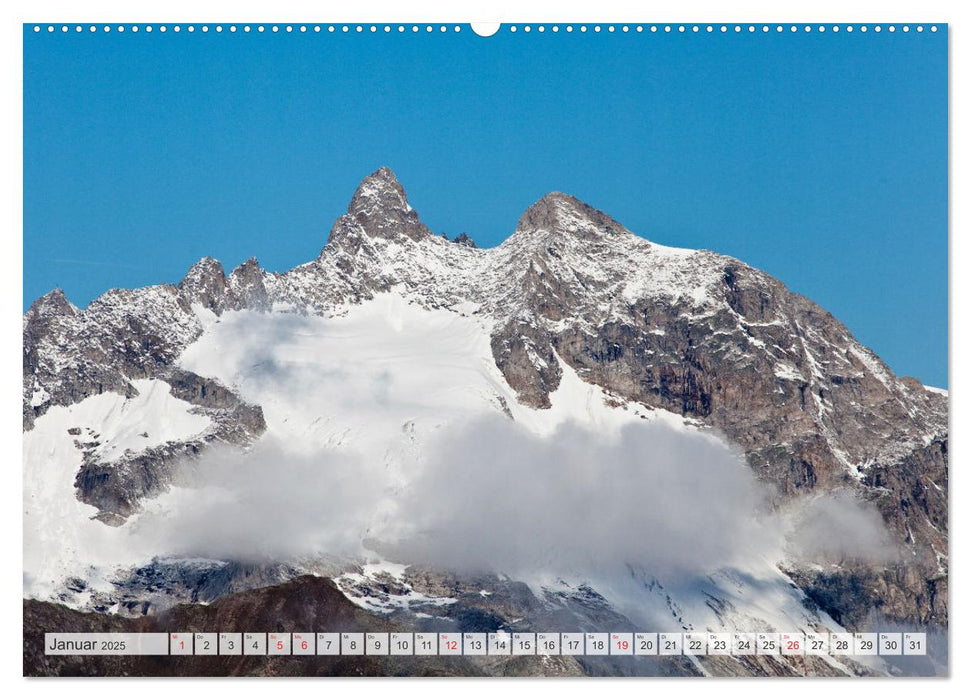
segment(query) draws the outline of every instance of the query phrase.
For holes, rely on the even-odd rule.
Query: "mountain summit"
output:
[[[588,240],[595,241],[604,236],[613,236],[631,233],[607,215],[570,195],[559,192],[551,192],[529,207],[520,218],[514,237],[527,237],[572,236]]]
[[[348,246],[355,250],[361,245],[361,236],[390,239],[402,234],[412,240],[418,241],[433,235],[420,220],[417,212],[408,204],[405,191],[392,171],[386,167],[382,167],[364,179],[356,190],[348,207],[347,214],[338,219],[331,231],[327,245]]]
[[[381,167],[362,181],[353,195],[348,207],[348,214],[367,214],[380,210],[386,214],[395,211],[403,213],[411,211],[404,189],[391,169],[387,167]]]

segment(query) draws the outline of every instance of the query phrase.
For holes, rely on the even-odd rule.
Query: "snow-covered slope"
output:
[[[322,450],[343,450],[382,466],[396,484],[404,484],[422,468],[422,449],[436,434],[484,415],[505,415],[539,435],[549,435],[568,420],[608,433],[648,417],[675,427],[688,425],[682,417],[636,405],[608,405],[609,397],[598,387],[583,382],[568,368],[550,411],[521,406],[491,359],[488,329],[480,319],[443,310],[425,310],[392,292],[350,309],[346,315],[327,319],[285,313],[227,312],[207,326],[207,330],[176,361],[180,367],[217,380],[263,410],[266,422],[265,442],[277,441],[295,453],[314,454]],[[148,552],[138,544],[139,518],[113,528],[92,519],[97,509],[79,502],[74,491],[78,465],[86,454],[110,460],[172,441],[191,439],[205,433],[212,422],[189,403],[173,398],[166,383],[156,380],[134,380],[138,395],[129,399],[113,392],[95,395],[69,407],[55,407],[39,418],[24,438],[25,488],[25,523],[31,536],[26,542],[25,585],[27,594],[47,596],[68,576],[84,576],[88,566],[140,565],[147,555],[167,556],[172,552]]]
[[[599,429],[615,428],[647,414],[663,416],[673,424],[685,424],[683,417],[639,407],[615,411],[605,404],[606,394],[600,387],[581,381],[570,368],[555,393],[552,410],[538,410],[520,404],[494,363],[490,344],[491,324],[487,318],[440,309],[425,309],[392,290],[330,318],[285,313],[227,312],[177,359],[179,365],[198,374],[214,378],[237,390],[244,399],[263,407],[269,435],[311,449],[348,442],[365,445],[380,435],[394,436],[404,430],[421,436],[478,413],[508,412],[515,421],[540,434],[548,434],[568,419]]]
[[[24,437],[23,451],[24,561],[25,594],[45,599],[62,592],[66,578],[80,577],[104,588],[106,580],[117,568],[147,561],[158,553],[143,547],[124,530],[112,528],[95,519],[97,508],[78,501],[75,485],[79,465],[87,452],[113,459],[120,457],[127,451],[141,451],[173,441],[184,441],[204,433],[210,426],[210,418],[193,412],[193,405],[170,396],[169,385],[157,380],[135,380],[138,395],[132,398],[109,392],[87,398],[72,406],[52,408]]]

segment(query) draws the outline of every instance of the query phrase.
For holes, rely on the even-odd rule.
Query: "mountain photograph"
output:
[[[138,56],[125,71],[172,70],[173,85],[214,86],[238,48],[205,48],[214,36],[140,55],[133,47],[175,37],[118,35],[110,51],[74,56],[64,44],[98,37],[46,36],[25,25],[25,296],[22,328],[23,668],[24,676],[388,676],[903,677],[948,675],[949,433],[945,333],[917,333],[941,307],[923,271],[943,267],[946,317],[946,231],[910,182],[857,176],[886,166],[881,157],[796,162],[777,140],[778,162],[750,151],[776,138],[751,123],[817,130],[823,143],[854,126],[791,115],[786,99],[746,106],[737,116],[708,105],[698,133],[649,86],[628,80],[616,63],[639,52],[626,25],[593,58],[579,50],[568,60],[603,68],[614,102],[559,85],[576,77],[537,36],[531,49],[507,32],[495,42],[497,60],[537,50],[525,88],[544,94],[490,106],[474,91],[429,98],[445,112],[428,114],[413,102],[421,51],[474,63],[440,70],[493,70],[464,43],[494,41],[457,31],[348,70],[372,89],[375,103],[355,97],[352,116],[333,108],[361,88],[309,64],[303,68],[337,91],[288,92],[295,104],[259,103],[255,66],[209,103],[195,95],[191,127],[170,127],[153,106],[107,107],[138,80],[112,82],[124,57]],[[509,148],[463,179],[435,147],[451,123],[474,123],[484,145],[496,133],[543,134],[550,89],[590,113],[558,111],[537,167]],[[291,87],[308,55],[364,51],[366,41],[403,41],[389,25],[386,37],[346,37],[356,48],[292,48],[300,34],[266,43],[271,84]],[[163,640],[167,654],[86,654],[57,637]],[[746,166],[691,141],[709,127],[748,136]],[[682,129],[687,136],[601,151],[579,136],[582,124],[596,140]],[[62,78],[82,61],[100,98],[32,87]],[[865,193],[892,200],[905,214],[864,220]],[[111,122],[122,130],[99,148],[73,136]],[[747,78],[766,57],[744,47],[714,50],[737,56]],[[773,62],[815,74],[824,69],[781,47]],[[297,137],[322,126],[307,115],[334,120],[323,147]],[[801,215],[823,211],[818,239],[801,237]],[[806,38],[809,58],[834,51],[833,36]],[[753,250],[780,278],[727,252]],[[473,111],[453,113],[456,103],[503,115],[492,124]],[[405,188],[413,171],[423,196],[415,208]],[[700,58],[672,48],[672,69]],[[201,60],[192,79],[173,54]],[[680,100],[724,99],[714,82],[706,96],[682,94]],[[134,156],[138,143],[159,151],[156,160]],[[887,89],[873,56],[874,94]],[[778,216],[781,227],[753,227],[760,217]],[[736,202],[731,193],[758,191],[763,198]],[[254,133],[281,139],[263,152]],[[899,128],[887,111],[865,117]],[[402,99],[387,109],[382,84]],[[891,302],[893,293],[911,294],[912,306]],[[236,655],[233,634],[254,648]],[[574,634],[586,651],[568,652]],[[418,653],[433,638],[438,652]]]

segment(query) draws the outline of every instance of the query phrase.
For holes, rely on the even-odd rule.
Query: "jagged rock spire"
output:
[[[207,256],[203,258],[192,266],[185,277],[178,285],[180,295],[190,303],[200,303],[205,307],[218,313],[222,312],[226,290],[226,278],[223,266],[219,261]]]
[[[331,231],[328,244],[346,245],[354,251],[359,247],[362,235],[374,238],[392,239],[401,235],[416,241],[433,235],[420,220],[418,214],[408,203],[405,191],[390,168],[382,167],[364,179],[357,188],[348,207],[347,214],[338,219]]]

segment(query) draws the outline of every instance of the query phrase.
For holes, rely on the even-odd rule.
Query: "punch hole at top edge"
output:
[[[499,23],[471,23],[472,32],[481,37],[490,37],[496,34],[500,30],[501,24]]]

